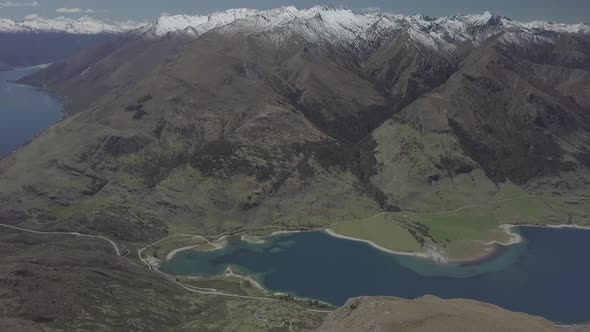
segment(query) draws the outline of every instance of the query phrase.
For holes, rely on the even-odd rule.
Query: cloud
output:
[[[67,8],[63,7],[61,8],[57,8],[56,11],[58,13],[94,13],[94,10],[92,9],[85,9],[74,7],[76,8]]]
[[[4,2],[0,2],[0,8],[5,7],[37,7],[39,6],[39,2],[37,1],[35,1],[27,3],[16,2],[10,1],[2,1]]]
[[[33,14],[26,15],[24,18],[26,20],[34,20],[40,17],[38,14],[33,13]]]
[[[366,7],[368,8],[363,8],[362,10],[363,12],[372,13],[381,12],[381,8],[379,7]]]

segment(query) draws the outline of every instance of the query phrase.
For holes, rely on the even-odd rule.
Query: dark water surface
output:
[[[322,232],[288,234],[271,237],[266,244],[254,244],[241,241],[222,250],[207,253],[192,251],[181,252],[161,268],[168,273],[186,275],[212,275],[221,273],[229,264],[260,280],[264,286],[275,291],[284,291],[298,296],[319,299],[339,305],[350,297],[365,295],[383,295],[414,298],[430,293],[444,298],[468,298],[495,304],[507,309],[542,316],[553,321],[567,323],[590,322],[590,231],[567,229],[555,229],[528,227],[521,227],[520,232],[528,241],[504,250],[492,260],[481,264],[468,266],[444,266],[417,258],[392,255],[375,249],[364,243],[334,238]]]
[[[29,86],[11,83],[8,81],[13,81],[32,73],[40,69],[39,67],[32,67],[30,68],[19,69],[8,71],[0,71],[0,158],[4,157],[20,147],[58,121],[62,118],[62,104],[60,100],[39,89]]]

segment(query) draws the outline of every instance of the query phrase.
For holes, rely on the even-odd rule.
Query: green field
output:
[[[419,251],[423,248],[416,239],[390,215],[384,214],[355,222],[342,223],[329,228],[336,233],[342,235],[371,241],[387,249],[398,251]]]
[[[496,241],[505,242],[509,241],[509,235],[500,229],[498,225],[507,224],[559,224],[574,223],[578,225],[590,225],[590,219],[590,198],[582,197],[567,198],[569,197],[530,196],[511,199],[498,202],[468,206],[449,212],[427,213],[404,212],[381,215],[363,220],[335,225],[331,229],[338,234],[371,241],[388,249],[402,251],[418,251],[422,248],[417,238],[421,236],[431,240],[448,253],[449,257],[458,259],[471,258],[483,255],[489,252],[489,247],[485,242]]]
[[[590,218],[585,211],[590,210],[590,198],[579,198],[575,199],[555,197],[523,197],[501,202],[473,206],[448,213],[406,213],[402,214],[408,221],[425,225],[429,227],[429,237],[446,250],[450,257],[457,258],[472,257],[486,253],[486,245],[482,242],[497,241],[504,242],[508,240],[508,236],[497,227],[502,224],[564,224],[570,222],[574,222],[579,225],[586,225],[590,222]]]

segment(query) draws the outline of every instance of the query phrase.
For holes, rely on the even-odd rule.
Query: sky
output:
[[[32,18],[36,15],[49,18],[61,16],[76,17],[87,15],[97,18],[116,21],[131,20],[142,21],[155,19],[163,13],[174,14],[202,14],[232,8],[247,8],[266,9],[289,5],[293,5],[300,9],[329,3],[346,7],[356,10],[379,11],[397,14],[409,14],[420,13],[436,17],[454,14],[481,13],[487,10],[493,13],[521,21],[543,20],[568,23],[590,22],[590,0],[363,0],[333,0],[326,2],[319,0],[0,0],[0,18],[22,19],[27,16]]]

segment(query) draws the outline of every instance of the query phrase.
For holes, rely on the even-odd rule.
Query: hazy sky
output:
[[[45,17],[66,16],[74,17],[84,15],[105,19],[120,20],[132,19],[137,20],[152,20],[164,12],[174,14],[202,14],[214,11],[242,7],[264,9],[273,8],[292,4],[299,8],[306,8],[327,3],[315,0],[129,0],[0,0],[0,17],[21,19],[27,15],[40,15]],[[442,16],[461,13],[480,13],[486,10],[521,21],[540,20],[574,23],[590,21],[590,0],[364,0],[331,0],[330,3],[358,10],[370,8],[398,14],[421,13],[432,16]]]

